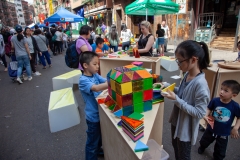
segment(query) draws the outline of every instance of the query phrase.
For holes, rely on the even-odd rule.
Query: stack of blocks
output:
[[[131,65],[126,65],[128,66],[118,67],[116,68],[111,70],[107,75],[108,86],[108,90],[109,96],[106,98],[105,103],[109,108],[111,110],[114,112],[118,111],[118,110],[122,109],[122,112],[123,116],[128,116],[134,112],[142,113],[143,112],[148,111],[152,109],[152,104],[153,92],[152,88],[153,80],[152,75],[145,69],[137,66]]]

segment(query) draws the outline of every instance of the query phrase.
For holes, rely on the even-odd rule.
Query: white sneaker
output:
[[[18,81],[19,84],[22,84],[23,83],[21,79],[19,77],[15,80]]]
[[[32,77],[28,77],[28,81],[31,81],[32,79]]]
[[[32,74],[35,76],[41,76],[41,73],[37,71],[34,73]]]

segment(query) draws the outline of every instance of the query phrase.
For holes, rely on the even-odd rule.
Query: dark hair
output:
[[[200,69],[201,70],[205,69],[210,66],[209,65],[210,61],[209,54],[208,46],[203,42],[198,42],[191,40],[188,40],[181,42],[177,47],[175,54],[177,53],[181,55],[182,57],[187,59],[192,57],[194,56],[198,58],[198,65]]]
[[[110,38],[113,40],[117,39],[117,36],[116,25],[113,24],[111,27],[110,32]]]
[[[42,33],[43,32],[39,29],[37,29],[34,31],[34,35],[37,35]]]
[[[127,29],[127,27],[125,23],[122,23],[121,25],[121,29],[122,31],[126,31]]]
[[[240,43],[240,41],[238,41],[237,43],[237,47]]]
[[[34,26],[35,29],[39,29],[39,27],[36,23]]]
[[[161,24],[158,24],[157,26],[157,30],[160,30],[161,28]]]
[[[79,33],[81,35],[88,35],[91,30],[91,27],[87,25],[83,25],[80,30]]]
[[[92,26],[91,28],[90,26],[90,32],[94,31],[93,30]]]
[[[17,33],[17,37],[18,41],[22,41],[20,40],[24,39],[24,37],[22,33]]]
[[[95,43],[97,44],[95,45],[101,44],[105,41],[100,37],[97,37]]]
[[[79,61],[83,69],[84,69],[83,63],[84,65],[84,63],[89,64],[91,62],[94,57],[98,57],[99,56],[95,53],[91,51],[87,51],[83,52],[80,54]]]
[[[26,27],[24,31],[24,35],[26,36],[26,32],[28,28],[29,29],[32,30],[28,27]]]
[[[233,80],[227,80],[223,81],[221,85],[224,86],[225,86],[231,89],[233,94],[239,94],[240,90],[240,85],[237,81]]]

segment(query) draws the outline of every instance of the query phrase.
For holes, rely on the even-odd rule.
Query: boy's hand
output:
[[[238,139],[240,136],[239,135],[238,128],[234,127],[231,131],[231,138]]]

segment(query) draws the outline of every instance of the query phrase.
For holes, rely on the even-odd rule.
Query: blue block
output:
[[[134,111],[133,106],[127,106],[122,108],[123,114],[123,116],[127,116],[131,115]]]
[[[136,142],[136,145],[134,149],[135,152],[139,152],[148,150],[150,148],[148,146],[139,140],[139,141]]]
[[[115,116],[119,118],[123,115],[123,112],[121,108],[120,110],[119,110],[115,112],[114,113]]]
[[[143,105],[144,105],[143,108],[144,112],[152,110],[152,101],[145,101]]]

